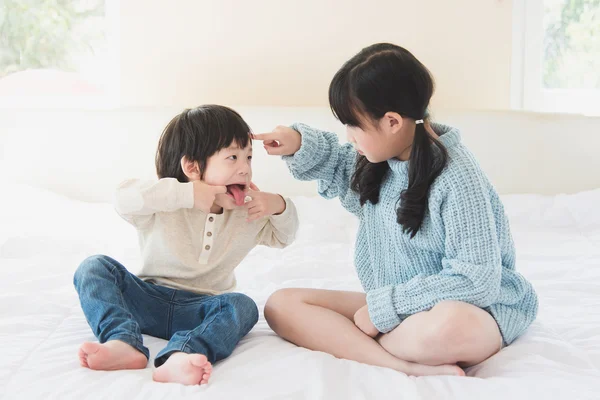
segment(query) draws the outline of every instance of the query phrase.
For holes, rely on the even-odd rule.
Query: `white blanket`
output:
[[[262,316],[262,308],[270,293],[281,287],[303,287],[361,290],[354,270],[352,253],[357,221],[336,202],[315,198],[295,198],[300,214],[301,226],[297,242],[283,251],[257,247],[237,270],[239,289],[254,298],[261,309],[261,317],[256,327],[240,344],[232,356],[216,365],[209,385],[190,387],[174,384],[161,384],[151,381],[152,363],[144,370],[108,372],[92,371],[78,366],[77,351],[81,342],[95,339],[81,311],[72,283],[73,271],[86,256],[99,253],[110,255],[135,272],[140,264],[135,230],[115,214],[110,204],[93,204],[73,201],[51,193],[19,185],[4,186],[0,205],[0,397],[34,399],[135,399],[190,398],[213,399],[365,399],[369,398],[420,399],[527,399],[536,396],[546,399],[600,399],[600,209],[600,190],[569,196],[510,196],[504,198],[518,249],[518,269],[532,281],[540,297],[539,317],[526,334],[496,356],[467,371],[468,377],[434,377],[412,378],[391,370],[365,365],[297,347],[278,338],[269,328]],[[153,357],[164,344],[164,340],[144,337]]]

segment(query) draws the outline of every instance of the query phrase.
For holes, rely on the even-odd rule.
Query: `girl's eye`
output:
[[[252,156],[248,156],[248,160],[252,160]]]
[[[237,156],[235,155],[233,155],[229,157],[227,158],[235,161],[236,159],[237,161]]]

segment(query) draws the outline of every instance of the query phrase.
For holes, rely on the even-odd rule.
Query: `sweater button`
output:
[[[206,250],[210,250],[211,246],[210,248],[210,245],[206,245],[205,248]]]
[[[207,232],[207,236],[210,237],[212,236],[212,232]]]
[[[209,222],[213,222],[214,221],[214,217],[210,216],[212,217],[209,217]]]

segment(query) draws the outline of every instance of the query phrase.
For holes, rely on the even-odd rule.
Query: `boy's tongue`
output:
[[[229,185],[228,188],[229,192],[234,196],[235,202],[237,206],[241,206],[244,205],[245,195],[240,185],[235,184],[233,185]]]

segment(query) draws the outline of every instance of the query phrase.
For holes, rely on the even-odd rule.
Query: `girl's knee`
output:
[[[480,317],[479,313],[485,312],[477,307],[463,302],[453,301],[444,301],[435,306],[430,312],[431,320],[430,328],[424,337],[427,346],[439,346],[446,348],[460,349],[472,345],[473,341],[477,336],[482,334],[480,327]]]
[[[284,317],[288,314],[293,302],[298,301],[296,289],[284,288],[276,291],[269,297],[265,305],[264,312],[265,319],[271,328],[275,330],[277,326],[278,320],[280,320],[282,316]]]
[[[438,340],[440,344],[447,353],[452,355],[452,363],[458,362],[463,366],[469,366],[477,364],[493,355],[501,349],[502,338],[496,321],[488,312],[476,306],[467,303],[457,302],[447,302],[447,304],[440,303],[441,307],[436,311],[440,323],[436,324],[437,330],[431,338],[433,340]]]
[[[266,303],[264,313],[265,311],[265,318],[269,319],[282,311],[289,311],[290,306],[293,306],[294,303],[298,303],[302,301],[299,290],[292,288],[284,288],[276,291],[269,297]]]

